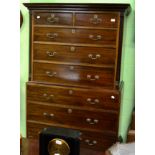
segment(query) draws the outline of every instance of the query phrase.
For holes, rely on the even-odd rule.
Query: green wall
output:
[[[95,1],[95,3],[130,3],[132,8],[132,11],[125,21],[124,37],[123,44],[122,64],[121,67],[122,69],[121,74],[121,78],[124,82],[124,89],[122,97],[122,102],[120,120],[120,124],[119,133],[124,137],[122,138],[126,139],[126,134],[128,127],[129,122],[132,109],[134,105],[134,88],[135,84],[134,84],[135,56],[135,49],[134,44],[135,46],[134,33],[135,29],[134,26],[134,22],[135,12],[134,8],[135,4],[134,5],[134,0],[95,0]],[[21,43],[20,41],[21,47],[21,80],[20,82],[21,86],[20,90],[21,94],[21,109],[20,107],[21,113],[21,118],[20,122],[21,130],[22,135],[25,136],[26,132],[26,126],[25,101],[26,94],[25,93],[25,83],[28,79],[28,67],[29,47],[28,39],[29,31],[28,10],[21,4],[21,8],[24,18],[24,22],[21,29]],[[93,3],[94,1],[94,0],[22,0],[21,3],[25,2],[40,2],[59,3]]]
[[[26,90],[25,88],[27,80],[28,82],[28,78],[29,54],[29,19],[28,10],[21,4],[25,2],[27,3],[30,1],[28,0],[21,0],[20,7],[23,17],[23,22],[22,26],[20,30],[20,131],[23,137],[24,136],[26,135]]]

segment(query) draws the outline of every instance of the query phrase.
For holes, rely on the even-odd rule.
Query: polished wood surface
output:
[[[66,13],[56,12],[52,13],[51,11],[51,13],[47,12],[34,12],[33,15],[34,25],[43,25],[41,24],[46,25],[65,25],[67,26],[72,25],[72,13]]]
[[[117,28],[118,26],[118,13],[96,13],[98,12],[92,13],[88,13],[88,12],[86,13],[76,13],[75,16],[75,25],[78,26],[91,26],[95,27],[110,28]]]
[[[35,61],[33,70],[34,70],[33,76],[33,80],[35,81],[52,83],[56,83],[58,84],[63,83],[71,85],[76,85],[97,86],[95,85],[109,87],[113,86],[114,76],[114,68],[92,67],[79,66],[75,65],[54,64],[52,63],[36,63]]]
[[[123,22],[122,17],[129,12],[130,8],[128,4],[69,4],[37,3],[35,4],[25,4],[30,11],[30,66],[29,81],[27,85],[27,136],[30,138],[36,137],[42,128],[50,126],[64,127],[68,128],[77,129],[82,133],[81,138],[81,143],[83,147],[92,149],[93,150],[102,150],[102,153],[116,141],[118,135],[118,131],[121,96],[121,90],[119,86],[120,80],[120,62],[122,42]]]
[[[63,12],[53,11],[49,13],[50,12],[43,11],[45,12],[34,12],[33,14],[34,24],[37,25],[55,25],[60,26],[58,25],[69,26],[73,25],[76,26],[81,26],[92,27],[97,28],[95,27],[106,28],[117,28],[118,26],[118,13],[108,12],[109,13],[105,12],[81,12],[77,13],[71,12]]]
[[[116,90],[111,90],[109,91],[101,89],[99,90],[96,89],[95,92],[96,92],[94,95],[94,91],[93,87],[92,89],[69,87],[55,86],[39,84],[35,84],[30,82],[27,85],[27,100],[30,101],[38,101],[42,102],[42,104],[46,103],[50,104],[69,105],[76,106],[80,106],[84,108],[94,108],[101,109],[118,110],[120,105],[119,104],[119,92]]]
[[[80,130],[78,128],[78,131],[80,131],[81,134],[80,138],[81,146],[94,150],[98,150],[103,151],[101,150],[106,149],[111,146],[111,144],[116,142],[118,140],[114,137],[116,137],[116,133],[112,133],[108,132],[107,133],[103,132],[91,131],[87,131],[82,129]],[[28,121],[27,124],[28,128],[29,128],[27,137],[31,139],[35,138],[37,139],[39,138],[38,135],[42,130],[44,128],[50,127],[51,126],[43,123],[39,123]],[[76,128],[73,129],[75,129],[77,130]]]
[[[96,44],[105,45],[103,44],[110,45],[116,45],[116,30],[112,30],[106,29],[107,30],[89,29],[85,29],[63,28],[59,28],[41,27],[34,27],[34,41],[41,41],[54,42],[71,43],[79,43],[92,44]]]
[[[94,65],[115,65],[116,51],[116,49],[114,48],[98,47],[82,46],[78,46],[60,45],[42,44],[34,43],[34,60],[43,60],[61,62],[71,62],[69,63],[80,65],[78,64],[83,64],[83,63],[87,65],[91,64]]]
[[[93,129],[97,129],[103,131],[103,130],[108,131],[117,131],[118,112],[108,111],[102,111],[91,109],[77,108],[69,106],[63,106],[65,107],[59,106],[46,104],[32,102],[28,102],[27,105],[27,111],[28,115],[27,118],[28,120],[32,120],[39,121],[52,124],[66,124],[69,126],[77,126],[81,128],[87,128],[89,131],[89,128]]]
[[[39,141],[36,139],[29,139],[23,138],[22,141],[21,149],[22,155],[39,155]],[[106,155],[102,152],[100,151],[95,151],[91,149],[83,148],[81,148],[80,151],[80,155]]]
[[[105,11],[120,12],[122,14],[128,15],[130,13],[131,9],[130,4],[120,3],[119,4],[115,3],[24,3],[25,6],[31,11],[36,10],[34,11],[46,10],[51,11],[51,9],[54,10],[61,10],[66,11],[70,10],[75,11],[84,11],[88,10],[99,11]]]

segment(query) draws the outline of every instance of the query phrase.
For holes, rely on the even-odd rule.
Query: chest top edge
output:
[[[60,9],[67,11],[90,11],[88,10],[95,11],[106,11],[115,12],[119,12],[124,15],[128,15],[129,14],[131,9],[130,4],[120,3],[122,4],[110,3],[23,3],[30,11],[35,10],[52,10],[50,9],[57,10],[57,9],[62,10]]]

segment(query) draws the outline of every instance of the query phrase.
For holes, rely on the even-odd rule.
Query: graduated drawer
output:
[[[114,143],[115,143],[117,139],[117,135],[113,133],[114,134],[100,132],[88,131],[82,130],[84,129],[80,129],[72,128],[81,132],[80,141],[81,148],[82,147],[97,150],[104,150],[108,148]],[[49,125],[45,124],[41,124],[37,123],[27,122],[27,137],[30,138],[34,138],[38,139],[39,137],[39,133],[45,128],[52,127]]]
[[[116,132],[118,127],[118,113],[113,111],[103,111],[85,110],[82,108],[78,108],[67,106],[58,106],[46,104],[41,104],[28,101],[27,104],[27,120],[31,120],[43,122],[52,124],[56,124],[72,126],[76,127],[85,128],[89,129],[89,128],[103,131],[112,131]]]
[[[46,60],[64,62],[69,62],[77,64],[84,63],[93,64],[114,65],[115,63],[115,61],[116,49],[114,48],[96,47],[80,46],[55,45],[39,44],[36,43],[33,45],[34,49],[34,60]]]
[[[64,25],[68,26],[72,25],[73,17],[72,18],[72,13],[66,13],[62,12],[64,13],[58,12],[53,13],[51,12],[52,13],[46,12],[35,12],[34,11],[33,16],[34,25]]]
[[[93,44],[108,45],[112,45],[116,46],[116,30],[111,30],[107,29],[102,30],[88,29],[80,29],[62,28],[58,28],[40,27],[35,27],[34,30],[34,41],[40,41],[53,42],[70,43],[76,43]]]
[[[70,65],[46,63],[37,63],[37,62],[33,64],[33,80],[35,81],[52,83],[61,84],[80,85],[99,86],[103,86],[112,87],[114,82],[114,68],[93,67],[80,66],[74,65]]]
[[[111,28],[117,28],[118,26],[119,14],[117,13],[76,13],[75,16],[75,25],[78,26],[91,26],[95,28],[96,27]]]
[[[69,105],[81,107],[87,108],[85,107],[104,109],[115,110],[119,110],[119,95],[120,97],[119,91],[112,91],[114,90],[109,91],[99,90],[95,90],[95,94],[94,92],[94,88],[85,89],[83,88],[62,87],[60,86],[51,86],[39,84],[35,84],[29,83],[27,85],[27,100],[30,101],[38,101],[44,103],[63,105]]]

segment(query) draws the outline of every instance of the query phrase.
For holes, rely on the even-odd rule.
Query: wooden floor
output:
[[[22,155],[39,155],[39,145],[38,140],[30,139],[32,140],[28,139],[30,140],[23,138],[22,141],[21,149],[22,153]],[[81,149],[80,154],[81,155],[106,155],[102,152],[98,152],[87,149]]]

